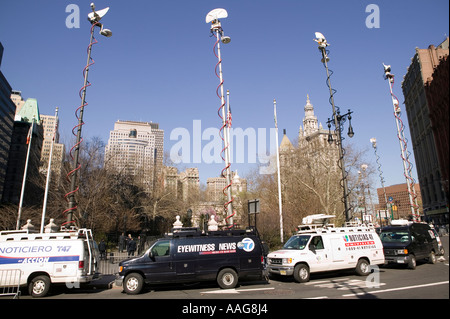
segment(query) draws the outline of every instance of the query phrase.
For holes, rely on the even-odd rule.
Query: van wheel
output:
[[[304,264],[299,264],[295,266],[293,275],[296,282],[300,283],[304,283],[309,281],[310,279],[310,270],[308,266]]]
[[[123,288],[126,293],[132,295],[138,294],[141,292],[144,285],[144,280],[142,276],[140,274],[136,273],[132,273],[126,276],[123,284]]]
[[[230,268],[226,268],[224,269],[223,269],[218,273],[217,280],[218,285],[223,289],[231,289],[236,287],[238,280],[238,276],[236,272],[232,269]]]
[[[408,263],[407,268],[410,269],[414,270],[416,267],[416,259],[414,255],[409,255],[410,258],[409,259]]]
[[[369,275],[371,271],[370,267],[370,263],[365,259],[359,259],[355,270],[356,270],[356,273],[361,276],[365,276]]]
[[[43,297],[46,296],[49,291],[51,283],[49,277],[45,275],[41,275],[36,277],[32,279],[28,286],[29,293],[32,297],[37,298]]]
[[[437,260],[435,253],[432,251],[431,251],[428,258],[428,263],[432,264],[436,264]]]

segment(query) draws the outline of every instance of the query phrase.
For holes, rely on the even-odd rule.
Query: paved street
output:
[[[425,262],[418,263],[416,270],[411,270],[398,266],[388,266],[377,269],[367,277],[356,276],[352,270],[312,275],[309,283],[298,284],[289,278],[278,278],[272,279],[268,282],[243,282],[235,289],[227,290],[219,289],[215,283],[208,283],[184,285],[169,285],[148,287],[140,295],[130,296],[123,293],[122,288],[112,285],[113,276],[105,276],[101,281],[85,286],[69,289],[65,287],[54,288],[51,293],[46,299],[150,299],[189,300],[195,302],[202,300],[229,300],[242,299],[263,302],[263,300],[314,299],[449,299],[449,237],[445,235],[442,239],[446,250],[445,257],[433,265]],[[20,299],[31,299],[24,291]]]

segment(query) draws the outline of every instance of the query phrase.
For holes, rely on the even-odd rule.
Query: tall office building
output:
[[[19,203],[27,158],[29,159],[27,170],[26,189],[24,199],[24,205],[33,205],[42,201],[42,186],[39,177],[39,169],[42,145],[43,137],[43,130],[41,125],[38,104],[37,100],[33,98],[28,98],[21,109],[15,115],[11,145],[8,158],[8,163],[5,178],[2,201],[8,203]],[[34,127],[31,140],[30,135],[31,127]],[[28,148],[30,148],[29,157],[28,154]],[[32,125],[33,121],[36,124]]]
[[[200,186],[199,177],[199,173],[198,168],[188,168],[184,171],[178,174],[178,169],[175,167],[164,167],[163,171],[164,179],[163,179],[165,191],[170,192],[174,195],[173,196],[184,201],[195,200],[199,194]]]
[[[54,137],[52,154],[51,171],[54,173],[52,179],[55,181],[59,181],[61,175],[63,162],[65,153],[65,145],[60,143],[59,142],[59,123],[56,123],[57,119],[56,116],[46,115],[40,115],[41,123],[43,130],[43,142],[41,156],[41,166],[40,171],[44,173],[47,172],[50,156],[51,146]],[[54,129],[56,124],[56,130]]]
[[[16,108],[13,102],[10,97],[12,92],[12,88],[0,70],[0,203],[2,198],[9,154],[12,136],[13,132],[15,109]],[[1,64],[3,55],[3,47],[0,41],[0,68]]]
[[[285,131],[279,148],[280,154],[280,166],[282,170],[292,171],[293,166],[299,168],[307,163],[316,171],[320,173],[323,168],[333,165],[333,169],[337,171],[339,167],[338,164],[339,155],[338,151],[337,136],[334,130],[324,129],[314,112],[314,107],[310,101],[309,94],[304,107],[304,115],[302,123],[299,128],[298,143],[297,148],[294,147],[287,136]],[[330,134],[333,142],[328,142]]]
[[[119,172],[129,174],[136,177],[147,189],[153,189],[154,184],[162,173],[164,138],[164,131],[159,128],[159,124],[150,122],[122,121],[120,120],[114,124],[114,130],[110,132],[109,140],[105,150],[105,167]]]
[[[227,184],[225,177],[220,176],[220,177],[207,178],[207,192],[208,200],[212,202],[221,202],[226,201],[226,197],[224,193],[224,189],[226,188]],[[247,179],[242,178],[238,175],[237,171],[231,171],[232,178],[232,182],[231,191],[233,197],[238,198],[240,193],[247,191]]]
[[[441,168],[439,164],[436,140],[432,130],[445,120],[448,130],[448,116],[445,118],[436,114],[436,110],[430,107],[432,97],[428,94],[426,89],[427,83],[433,82],[433,74],[443,58],[449,54],[449,38],[447,37],[445,41],[436,47],[431,45],[426,49],[422,49],[416,48],[416,52],[407,71],[402,83],[402,88],[405,100],[405,105],[411,136],[412,144],[423,203],[424,216],[427,221],[433,221],[439,224],[448,223],[448,200],[444,188],[443,177]],[[447,86],[434,93],[436,98],[449,95],[449,88]],[[447,155],[448,153],[448,139],[447,141]],[[448,167],[448,163],[442,163]],[[448,113],[448,103],[447,105],[447,115]],[[446,71],[448,76],[448,67]]]
[[[322,123],[319,123],[317,118],[314,113],[314,108],[310,100],[309,96],[308,94],[306,104],[304,107],[304,111],[305,115],[303,119],[303,128],[301,125],[299,129],[298,145],[300,149],[308,154],[308,155],[317,159],[318,155],[321,158],[328,158],[332,157],[336,159],[336,168],[339,157],[338,155],[337,138],[336,132],[327,129],[323,129]],[[328,141],[330,133],[334,143],[329,143]]]

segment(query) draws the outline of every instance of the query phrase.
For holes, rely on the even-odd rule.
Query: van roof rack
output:
[[[230,229],[213,231],[203,232],[200,228],[194,227],[183,227],[181,228],[173,228],[171,233],[166,234],[166,237],[180,238],[181,237],[189,237],[212,236],[241,236],[251,234],[256,234],[257,232],[256,228],[251,227],[244,229]]]

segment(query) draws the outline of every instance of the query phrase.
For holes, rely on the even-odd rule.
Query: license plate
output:
[[[286,270],[280,270],[280,274],[282,275],[286,275]]]
[[[404,263],[404,260],[397,260],[397,263]]]

